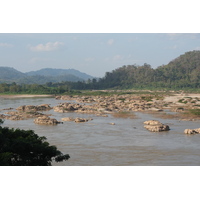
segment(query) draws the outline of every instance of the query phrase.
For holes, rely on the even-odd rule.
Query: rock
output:
[[[60,123],[62,122],[60,122],[55,119],[53,119],[47,116],[41,116],[43,117],[39,117],[34,120],[34,123],[38,124],[51,125],[56,125]]]
[[[146,121],[143,123],[147,125],[143,126],[148,130],[152,132],[157,132],[166,131],[170,130],[169,126],[161,123],[162,122],[160,122],[156,120],[148,120],[150,121]]]
[[[21,111],[17,112],[19,111],[11,111],[9,112],[5,112],[5,114],[9,114],[6,116],[6,119],[17,120],[23,120],[29,118],[35,118],[40,117],[45,115],[36,111],[23,112]],[[17,115],[18,117],[18,118],[16,117]],[[9,115],[11,116],[8,116]]]
[[[81,118],[76,118],[74,121],[77,123],[83,122],[87,122],[88,120],[89,119]]]
[[[11,116],[7,116],[6,119],[13,120],[23,120],[25,119],[21,116],[17,115],[13,115]]]
[[[145,125],[144,127],[148,130],[152,132],[158,132],[171,130],[170,129],[168,125],[160,124],[162,125]]]
[[[77,110],[71,105],[70,105],[64,109],[67,111],[72,111]]]
[[[6,117],[6,115],[2,114],[0,114],[0,119],[5,119]]]
[[[41,105],[36,106],[32,105],[25,105],[21,106],[16,109],[17,110],[25,112],[36,111],[46,111],[52,109],[49,105],[50,104],[43,104]]]
[[[195,134],[200,134],[200,128],[196,129],[185,129],[184,132],[186,134],[190,134],[188,135]]]
[[[144,124],[149,125],[162,125],[160,124],[162,123],[157,120],[148,120],[150,121],[145,121]]]
[[[50,107],[50,104],[42,104],[37,106],[36,105],[36,110],[39,111],[47,111],[53,108]]]
[[[200,134],[200,128],[198,128],[193,130],[197,131],[196,132]]]
[[[65,117],[67,118],[63,118],[60,120],[65,121],[75,121],[75,119],[70,117]]]

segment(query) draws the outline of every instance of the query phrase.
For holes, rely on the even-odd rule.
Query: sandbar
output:
[[[38,98],[45,97],[56,97],[53,95],[31,95],[27,94],[21,95],[22,94],[18,95],[0,95],[0,98],[37,98],[40,97]]]

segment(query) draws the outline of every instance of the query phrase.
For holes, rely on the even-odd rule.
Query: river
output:
[[[93,120],[84,123],[66,122],[55,126],[39,125],[34,123],[32,119],[18,121],[6,120],[2,126],[6,126],[12,128],[29,129],[34,130],[37,135],[47,137],[47,141],[52,145],[56,145],[59,150],[65,154],[70,154],[70,159],[60,163],[53,163],[53,165],[76,166],[200,166],[200,135],[186,135],[183,133],[185,128],[200,128],[199,121],[182,121],[171,119],[159,119],[159,116],[139,112],[135,112],[136,117],[134,119],[128,118],[117,118],[109,114],[108,117],[103,117],[89,114],[67,113],[58,113],[51,110],[42,113],[50,114],[59,121],[64,117],[76,117],[93,118]],[[15,109],[22,105],[31,105],[50,104],[50,106],[55,106],[62,102],[67,102],[63,100],[56,100],[52,98],[0,98],[0,113],[7,112],[3,109],[11,107]],[[152,119],[158,120],[170,126],[171,131],[156,133],[150,132],[144,128],[143,122]],[[108,123],[115,123],[115,125],[111,125]]]

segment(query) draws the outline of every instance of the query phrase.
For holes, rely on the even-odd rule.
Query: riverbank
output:
[[[54,95],[31,95],[27,94],[21,95],[22,94],[18,95],[0,95],[0,98],[36,98],[39,97],[37,98],[48,97],[54,97]]]

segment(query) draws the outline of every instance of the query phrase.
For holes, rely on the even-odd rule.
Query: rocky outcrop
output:
[[[198,129],[186,129],[185,128],[184,133],[189,135],[194,134],[200,134],[200,128],[196,128]]]
[[[64,118],[60,119],[63,121],[73,121],[77,123],[84,122],[86,122],[90,120],[94,120],[91,118],[87,118],[89,119],[83,118],[78,118],[80,117],[74,118],[76,119],[69,117]]]
[[[143,126],[148,130],[152,132],[157,132],[166,131],[170,130],[169,126],[161,123],[162,122],[160,122],[156,120],[148,120],[150,121],[146,121],[143,123],[147,125]]]
[[[39,117],[34,120],[34,123],[38,124],[47,125],[56,125],[60,123],[62,122],[60,122],[55,119],[51,118],[47,116],[41,116],[43,117]]]
[[[37,111],[47,111],[53,108],[50,107],[50,104],[42,104],[37,106],[31,105],[24,105],[17,108],[16,110],[24,112]]]
[[[68,112],[72,112],[82,108],[82,106],[78,104],[66,103],[62,103],[57,106],[54,106],[53,108],[55,112],[59,112],[63,113]]]
[[[34,118],[43,116],[45,115],[36,111],[24,112],[18,111],[20,112],[16,111],[12,111],[4,113],[8,115],[4,115],[5,120],[6,119],[13,120],[24,120],[30,118]]]

